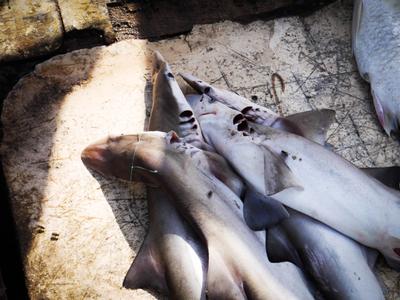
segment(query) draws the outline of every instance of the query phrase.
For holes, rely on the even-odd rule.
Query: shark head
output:
[[[215,123],[223,124],[227,129],[236,127],[240,131],[244,130],[242,129],[247,129],[247,122],[245,117],[242,113],[228,107],[220,102],[216,101],[211,97],[205,94],[200,95],[186,95],[187,100],[192,108],[194,113],[200,124],[204,124],[205,120],[211,120]]]
[[[157,132],[146,132],[141,134],[110,136],[94,143],[88,146],[82,151],[81,158],[85,166],[105,177],[115,177],[123,180],[134,181],[153,182],[153,178],[161,164],[163,157],[165,147],[166,149],[165,133]]]

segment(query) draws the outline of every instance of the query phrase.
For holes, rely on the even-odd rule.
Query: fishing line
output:
[[[133,170],[136,169],[143,170],[149,172],[153,174],[157,174],[158,172],[158,170],[153,170],[145,168],[140,166],[136,166],[132,163],[134,163],[135,155],[136,157],[136,152],[139,147],[141,140],[141,134],[139,134],[138,142],[137,145],[134,150],[132,157],[130,168],[130,172],[129,181],[132,182],[133,180]]]

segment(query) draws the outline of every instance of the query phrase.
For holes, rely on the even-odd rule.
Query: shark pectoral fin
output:
[[[291,115],[285,118],[289,120],[293,123],[298,127],[301,134],[306,138],[322,145],[325,144],[327,132],[329,128],[335,119],[335,111],[328,109],[320,109],[322,110],[308,111]]]
[[[394,166],[393,167],[373,168],[361,168],[362,172],[363,171],[370,176],[373,177],[382,183],[391,188],[398,190],[400,190],[400,167]]]
[[[272,227],[277,224],[281,221],[289,216],[289,214],[285,207],[278,201],[271,197],[265,196],[261,194],[251,190],[247,190],[244,201],[243,209],[243,213],[246,223],[252,230],[256,231]]]
[[[168,290],[166,281],[163,273],[161,264],[152,254],[150,250],[149,243],[147,243],[147,237],[130,267],[127,273],[123,282],[123,287],[131,289],[148,289],[157,291],[167,295]]]
[[[285,189],[293,187],[297,187],[302,189],[302,187],[297,181],[294,175],[290,169],[286,164],[282,157],[279,156],[273,152],[267,147],[263,145],[264,171],[265,191],[266,195],[270,196],[279,192]]]
[[[270,262],[278,263],[287,261],[291,262],[296,265],[300,268],[303,268],[303,263],[297,250],[292,243],[286,233],[284,229],[283,230],[281,226],[277,226],[267,231],[266,248],[268,258]]]

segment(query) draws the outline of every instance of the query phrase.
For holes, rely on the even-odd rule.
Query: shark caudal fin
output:
[[[123,287],[131,289],[146,289],[153,290],[159,292],[163,294],[168,294],[168,289],[166,281],[163,272],[162,267],[158,260],[150,250],[150,243],[148,243],[146,238],[133,262],[128,271],[123,282]]]
[[[328,109],[320,109],[322,110],[308,111],[291,115],[286,117],[286,118],[297,126],[301,135],[306,138],[322,145],[324,145],[327,137],[327,132],[331,125],[335,119],[335,111]]]
[[[243,209],[243,213],[245,221],[249,228],[255,231],[266,229],[270,228],[277,224],[289,216],[289,214],[285,207],[279,202],[273,198],[268,196],[265,196],[252,190],[247,190],[244,201]]]

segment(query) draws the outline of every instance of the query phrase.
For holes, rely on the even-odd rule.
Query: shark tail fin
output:
[[[327,137],[327,132],[331,125],[335,119],[335,111],[328,109],[322,109],[318,110],[308,111],[291,115],[285,118],[289,120],[296,125],[299,130],[300,134],[306,138],[322,145],[324,145]]]

